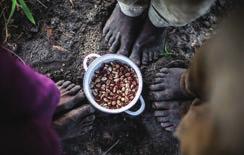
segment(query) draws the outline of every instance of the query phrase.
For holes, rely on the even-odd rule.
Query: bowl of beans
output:
[[[87,98],[92,105],[97,109],[103,112],[112,114],[116,114],[124,112],[128,114],[133,116],[137,116],[141,114],[145,108],[145,103],[143,98],[141,94],[143,86],[142,75],[139,68],[128,58],[122,55],[114,54],[106,54],[102,56],[95,54],[91,54],[86,56],[83,63],[83,66],[86,72],[85,73],[83,81],[84,92]],[[129,110],[138,103],[140,105],[139,109],[135,111]],[[95,60],[88,65],[88,60],[95,57]]]

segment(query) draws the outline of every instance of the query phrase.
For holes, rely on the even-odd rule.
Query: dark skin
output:
[[[110,48],[110,51],[127,56],[129,56],[129,52],[130,52],[138,34],[141,29],[143,20],[142,16],[136,17],[130,17],[123,14],[120,9],[119,5],[116,5],[116,6],[112,14],[105,25],[103,30],[103,34],[105,38],[106,44],[107,42]]]
[[[154,102],[153,105],[154,111],[155,109],[154,115],[159,123],[160,123],[160,126],[167,131],[172,132],[174,132],[179,124],[184,115],[186,114],[192,102],[193,101],[179,101],[175,100],[177,101],[170,101]]]
[[[103,30],[103,35],[105,36],[105,40],[108,44],[110,48],[110,51],[127,56],[128,56],[139,66],[142,64],[147,65],[152,62],[158,59],[163,48],[164,33],[165,28],[158,28],[153,25],[148,18],[144,19],[143,16],[135,17],[131,17],[124,15],[121,11],[119,6],[117,5],[114,10],[111,16],[107,22]]]
[[[93,123],[95,119],[95,115],[94,114],[95,110],[94,109],[91,105],[87,104],[82,104],[85,98],[84,93],[81,92],[81,87],[78,85],[76,85],[69,81],[65,81],[63,80],[56,83],[56,84],[60,91],[61,95],[60,101],[57,107],[55,114],[54,122],[53,123],[55,128],[63,140],[79,136],[84,134],[91,130],[93,127]]]
[[[148,64],[157,60],[159,60],[158,59],[164,48],[164,42],[166,33],[165,28],[159,28],[154,26],[149,19],[150,18],[147,18],[143,26],[142,30],[136,40],[132,49],[132,51],[130,55],[130,59],[132,59],[139,67],[142,63],[144,65],[148,65]]]
[[[156,74],[153,81],[149,86],[151,99],[153,103],[153,107],[155,110],[154,114],[157,120],[164,129],[171,132],[174,132],[177,126],[186,112],[187,112],[191,104],[191,101],[190,101],[192,97],[189,95],[181,88],[180,83],[180,79],[182,74],[185,70],[186,69],[177,68],[173,68],[169,69],[165,68],[162,68],[159,73]]]

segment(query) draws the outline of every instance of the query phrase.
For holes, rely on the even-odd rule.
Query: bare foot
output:
[[[186,99],[190,99],[192,98],[186,91],[182,89],[180,84],[180,80],[182,73],[186,71],[185,69],[177,68],[162,68],[158,74],[157,72],[152,83],[149,87],[150,91],[149,93],[152,101],[164,101],[173,100]]]
[[[117,4],[111,16],[108,20],[103,30],[103,35],[105,36],[105,40],[108,44],[110,47],[110,51],[127,56],[128,56],[131,49],[140,30],[142,21],[142,16],[136,17],[131,17],[127,16],[122,13],[118,4]]]
[[[174,132],[183,117],[187,112],[190,106],[192,101],[164,101],[160,102],[155,102],[153,103],[153,107],[155,110],[154,115],[159,123],[160,123],[161,127],[167,131],[172,132]]]
[[[165,28],[158,28],[153,25],[149,19],[150,18],[147,18],[144,25],[142,30],[139,36],[134,44],[131,55],[130,54],[130,59],[132,59],[138,66],[142,64],[145,65],[146,65],[149,63],[157,60],[164,49],[166,34]]]
[[[56,111],[55,115],[54,126],[62,139],[66,139],[82,135],[86,133],[91,130],[93,126],[92,126],[95,119],[94,111],[95,113],[95,111],[93,107],[87,104],[86,105],[82,105],[82,101],[84,101],[85,97],[81,90],[80,86],[74,84],[69,81],[65,81],[63,80],[56,83],[56,84],[59,89],[61,93],[61,98]]]
[[[154,114],[161,126],[166,130],[172,132],[174,132],[177,126],[181,120],[183,116],[188,110],[191,104],[191,101],[190,101],[193,97],[188,94],[181,88],[180,84],[180,80],[182,73],[186,71],[186,69],[178,68],[162,68],[159,73],[156,74],[152,83],[150,86],[150,91],[149,93],[153,102],[153,108],[155,109],[155,113]]]

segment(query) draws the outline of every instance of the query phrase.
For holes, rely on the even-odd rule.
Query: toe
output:
[[[143,65],[147,65],[149,62],[149,57],[148,52],[143,52],[142,57],[142,63]]]
[[[165,111],[167,110],[163,111],[155,111],[154,114],[155,117],[165,117],[169,115],[169,111]]]
[[[157,117],[157,121],[161,123],[164,123],[169,122],[169,118],[167,117]]]
[[[82,114],[83,117],[87,115],[92,114],[96,111],[95,110],[91,105],[85,105],[81,107],[80,110]]]
[[[116,37],[115,36],[111,36],[110,40],[109,38],[108,46],[110,46],[111,47],[113,43],[114,42]]]
[[[94,113],[94,108],[89,105],[86,105],[82,106],[71,111],[67,113],[63,116],[57,120],[59,125],[62,126],[66,126],[71,125],[77,122],[78,121],[82,120],[84,117],[92,113]]]
[[[157,73],[156,72],[155,77],[160,78],[166,78],[164,77],[168,74],[164,73],[158,72],[160,73]]]
[[[109,26],[108,22],[109,24],[108,20],[103,29],[103,36],[106,36],[109,31],[109,27],[108,24]]]
[[[163,82],[161,81],[165,81],[164,80],[163,78],[159,78],[157,77],[153,79],[150,83],[151,84],[158,84]]]
[[[71,83],[70,84],[60,90],[62,96],[65,94],[67,94],[69,90],[73,88],[75,85],[76,84]]]
[[[117,54],[124,55],[124,56],[128,56],[129,54],[128,50],[127,50],[122,49],[118,50]]]
[[[106,34],[105,39],[106,43],[108,43],[110,39],[111,38],[113,33],[111,32],[113,31],[110,31]]]
[[[161,126],[164,128],[172,126],[173,125],[169,122],[163,122],[165,123],[161,123]]]
[[[141,64],[141,53],[142,55],[140,47],[138,45],[134,47],[130,56],[130,58],[136,65],[140,66]]]
[[[166,90],[162,91],[153,91],[149,92],[150,99],[153,101],[164,101],[168,98],[165,98],[165,94],[167,94],[165,92]]]
[[[55,84],[58,86],[60,86],[66,81],[62,80],[60,81],[59,81]]]
[[[163,110],[169,109],[170,105],[169,107],[170,102],[154,102],[153,104],[153,108],[156,109],[160,110],[161,109],[165,109]]]
[[[149,89],[152,91],[161,91],[165,89],[165,84],[164,83],[160,83],[158,84],[153,84],[149,86]]]
[[[177,101],[163,101],[161,102],[154,102],[153,104],[153,108],[158,109],[169,109],[173,112],[171,113],[175,113],[176,110],[180,108],[180,103]]]
[[[121,38],[121,42],[120,49],[119,48],[118,54],[125,55],[125,56],[129,56],[129,51],[131,51],[132,44],[133,42],[132,41],[128,41],[127,38]]]
[[[160,71],[160,73],[163,73],[168,74],[169,73],[169,69],[167,68],[161,68]]]
[[[64,89],[70,85],[72,83],[70,81],[66,81],[61,85],[60,89]]]
[[[62,94],[60,101],[56,109],[55,114],[56,115],[58,115],[66,111],[68,111],[72,109],[78,105],[82,104],[83,100],[84,102],[85,97],[84,92],[83,94],[80,90],[77,94],[76,92],[75,95],[67,93]]]
[[[165,130],[171,132],[175,132],[176,128],[175,126],[168,126],[170,127],[166,127]]]
[[[76,85],[72,83],[73,84],[69,84],[71,85],[67,86],[65,90],[68,91],[74,87],[76,86]]]
[[[69,90],[68,95],[74,95],[78,93],[81,89],[82,88],[78,85],[77,85],[73,87]]]
[[[91,115],[87,117],[82,120],[81,124],[91,124],[95,119],[95,115]]]
[[[114,41],[111,46],[109,50],[110,51],[114,53],[118,50],[120,43],[120,33],[117,33],[117,34]]]

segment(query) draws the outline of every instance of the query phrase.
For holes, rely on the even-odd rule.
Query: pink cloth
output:
[[[57,155],[61,153],[61,147],[57,136],[52,127],[52,117],[60,98],[60,94],[53,81],[43,75],[39,74],[29,67],[24,65],[7,51],[0,47],[0,101],[1,105],[0,112],[0,153],[2,155]]]

